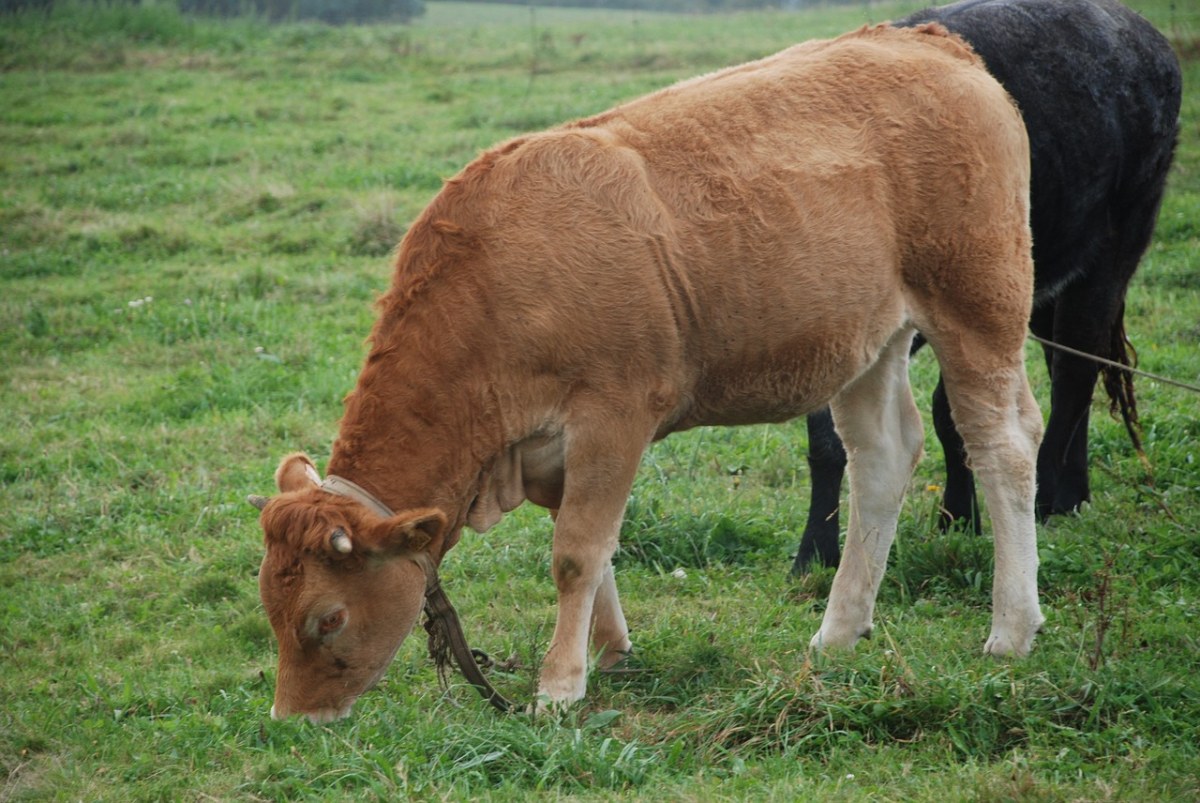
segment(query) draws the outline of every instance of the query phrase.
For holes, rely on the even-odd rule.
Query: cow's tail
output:
[[[1101,370],[1102,381],[1110,400],[1110,412],[1114,418],[1119,418],[1123,423],[1140,460],[1148,473],[1152,473],[1150,464],[1143,447],[1134,386],[1134,376],[1131,371],[1103,364]],[[1136,368],[1138,354],[1126,335],[1124,324],[1124,306],[1111,332],[1110,359],[1129,368]]]

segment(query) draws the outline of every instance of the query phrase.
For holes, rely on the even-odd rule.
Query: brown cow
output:
[[[1022,122],[1008,97],[963,43],[937,26],[904,31],[881,26],[794,47],[773,56],[676,85],[592,118],[510,141],[483,154],[443,187],[398,247],[394,284],[382,301],[365,366],[347,404],[324,484],[304,455],[285,457],[275,477],[280,494],[265,504],[261,595],[281,650],[273,716],[301,713],[318,722],[344,716],[359,695],[381,677],[422,610],[425,575],[457,541],[464,523],[481,532],[525,499],[556,511],[551,568],[559,599],[557,622],[539,681],[542,704],[578,701],[585,693],[589,635],[600,665],[614,664],[631,645],[610,566],[627,498],[643,451],[652,440],[698,425],[783,421],[829,403],[850,455],[851,500],[846,551],[814,647],[849,647],[866,634],[907,484],[923,444],[922,426],[906,379],[910,340],[920,329],[939,358],[957,423],[985,490],[996,536],[994,618],[986,653],[1025,655],[1040,624],[1033,503],[1035,456],[1042,423],[1025,378],[1022,350],[1033,292],[1027,209],[1030,155]]]

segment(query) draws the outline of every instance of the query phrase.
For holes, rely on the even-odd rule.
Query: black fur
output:
[[[905,27],[935,21],[968,40],[1021,108],[1032,147],[1031,218],[1036,289],[1031,331],[1045,338],[1128,365],[1132,364],[1123,326],[1124,301],[1129,281],[1151,239],[1177,137],[1182,81],[1179,65],[1167,40],[1141,17],[1113,0],[969,0],[920,12],[894,24]],[[1041,517],[1077,509],[1090,496],[1087,465],[1088,412],[1099,371],[1098,364],[1046,349],[1051,382],[1051,410],[1038,460],[1037,511]],[[813,490],[809,519],[792,573],[804,572],[814,559],[830,567],[838,562],[838,503],[845,456],[827,409],[808,418]],[[933,398],[934,427],[946,453],[947,477],[943,500],[943,525],[962,520],[980,531],[973,476],[966,465],[962,442],[952,424],[944,386],[939,382]],[[1131,374],[1109,369],[1104,379],[1114,410],[1121,413],[1139,450]]]

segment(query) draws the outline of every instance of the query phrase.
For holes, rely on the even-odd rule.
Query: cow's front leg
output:
[[[552,562],[552,574],[558,593],[558,609],[554,634],[542,667],[539,686],[539,707],[577,701],[585,695],[587,658],[587,641],[596,595],[604,576],[604,567],[609,564],[612,552],[599,546],[574,543],[562,546],[563,539],[560,532],[567,517],[561,514],[556,530]]]
[[[611,562],[605,571],[595,597],[591,638],[592,646],[598,665],[601,669],[608,669],[616,665],[628,655],[632,647],[626,622],[617,592],[613,568]]]
[[[595,596],[591,634],[592,648],[600,668],[609,669],[624,660],[629,654],[632,648],[627,625],[616,588],[614,570],[610,561]],[[551,519],[557,522],[558,508],[550,510]]]
[[[594,642],[603,655],[614,653],[613,661],[619,660],[621,650],[629,650],[628,632],[616,593],[611,562],[615,550],[625,506],[648,435],[637,434],[624,438],[610,430],[601,435],[577,434],[570,439],[571,446],[566,457],[563,499],[556,518],[551,569],[558,594],[558,610],[554,634],[541,670],[538,708],[575,702],[585,695],[588,654],[588,636],[595,622]]]

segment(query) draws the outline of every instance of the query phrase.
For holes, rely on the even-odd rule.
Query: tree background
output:
[[[354,23],[385,22],[407,22],[426,13],[424,0],[170,0],[178,5],[179,11],[190,15],[223,17],[256,16],[274,22],[293,20],[316,20],[335,25]],[[566,7],[700,13],[775,8],[794,10],[820,6],[870,5],[869,0],[539,0],[531,3],[526,0],[481,0],[508,5],[539,7]],[[112,5],[143,5],[143,0],[0,0],[0,14],[30,9],[49,9],[68,4],[84,5],[101,2]]]

